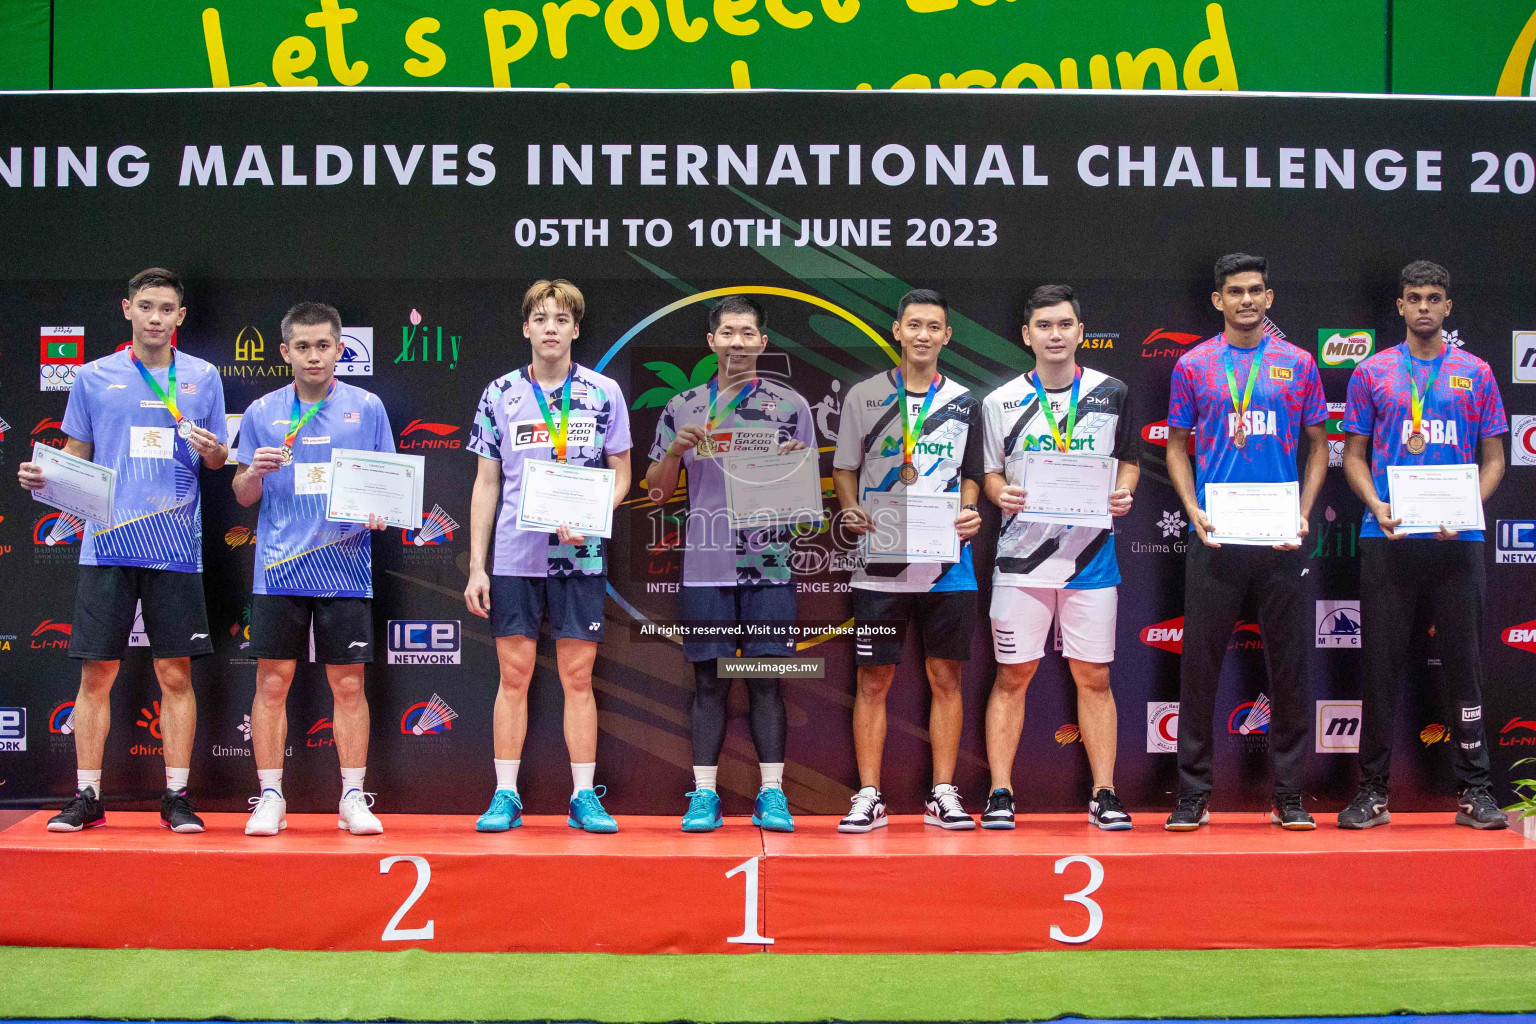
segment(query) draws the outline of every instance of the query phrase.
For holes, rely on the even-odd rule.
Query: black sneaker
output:
[[[924,823],[948,830],[974,830],[977,824],[964,809],[958,790],[952,785],[946,784],[934,787],[926,804],[925,809]]]
[[[1297,793],[1276,794],[1270,820],[1272,824],[1276,824],[1285,829],[1299,831],[1316,829],[1316,822],[1304,808],[1301,794]]]
[[[1133,827],[1131,819],[1113,790],[1101,788],[1094,793],[1089,805],[1089,822],[1101,829],[1111,831],[1128,830]]]
[[[47,824],[47,830],[55,832],[77,832],[83,829],[105,825],[104,805],[94,789],[89,786],[77,792],[58,814],[50,818]]]
[[[839,833],[866,833],[878,828],[887,826],[888,820],[883,799],[878,791],[870,787],[865,787],[856,792],[852,798],[850,812],[841,819],[838,828]]]
[[[1487,788],[1463,789],[1458,795],[1459,810],[1455,819],[1456,824],[1484,830],[1504,829],[1508,827],[1508,815],[1496,805]]]
[[[990,794],[986,808],[981,817],[981,826],[986,829],[1011,830],[1015,828],[1015,806],[1012,793],[1008,789],[998,788]]]
[[[1337,822],[1339,828],[1355,830],[1365,829],[1389,823],[1392,818],[1387,808],[1387,793],[1385,789],[1368,783],[1361,787],[1349,805],[1338,813]]]
[[[1209,822],[1208,794],[1180,794],[1174,810],[1169,816],[1165,824],[1165,831],[1194,831]]]
[[[205,830],[203,821],[193,811],[185,790],[174,791],[168,789],[162,794],[160,815],[162,825],[177,833],[200,833]]]

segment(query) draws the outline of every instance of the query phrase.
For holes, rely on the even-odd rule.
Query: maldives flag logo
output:
[[[1510,627],[1503,631],[1502,638],[1506,644],[1526,651],[1536,653],[1536,619]]]

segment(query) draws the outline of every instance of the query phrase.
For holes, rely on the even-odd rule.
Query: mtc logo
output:
[[[387,664],[424,665],[460,665],[461,649],[460,621],[455,620],[389,620],[387,633],[388,641]]]

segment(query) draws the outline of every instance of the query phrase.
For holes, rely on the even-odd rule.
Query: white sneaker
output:
[[[384,830],[381,822],[369,809],[374,801],[375,794],[358,792],[354,792],[340,800],[338,828],[349,831],[352,835],[372,835],[381,834]]]
[[[253,836],[275,836],[286,827],[286,802],[284,798],[272,792],[264,792],[258,797],[250,798],[248,802],[253,809],[245,828],[245,834]]]

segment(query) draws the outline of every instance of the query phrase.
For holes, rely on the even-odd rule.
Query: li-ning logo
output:
[[[68,648],[72,631],[70,623],[55,622],[50,619],[45,619],[32,631],[30,647],[34,650],[60,650]],[[57,636],[52,634],[62,634]]]
[[[1194,344],[1200,340],[1200,335],[1170,331],[1160,328],[1151,332],[1142,342],[1142,350],[1141,354],[1143,358],[1178,358]]]
[[[1536,721],[1522,719],[1517,716],[1510,719],[1500,731],[1498,742],[1500,746],[1536,746]],[[1533,735],[1516,735],[1523,731],[1528,731]]]
[[[459,426],[442,423],[425,422],[415,418],[400,431],[400,441],[398,446],[401,450],[418,449],[461,449],[462,440],[446,436],[461,430]],[[423,436],[411,437],[415,433]]]

